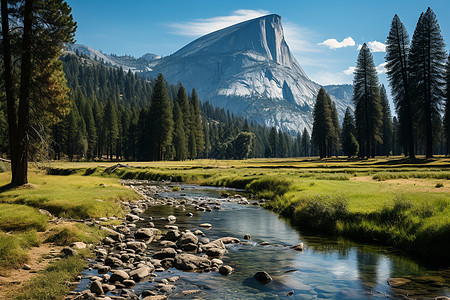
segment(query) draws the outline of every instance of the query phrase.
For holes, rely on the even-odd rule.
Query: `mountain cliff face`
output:
[[[259,18],[236,24],[201,37],[169,56],[162,58],[152,54],[147,54],[139,58],[124,56],[106,55],[85,45],[71,45],[70,49],[117,67],[121,67],[126,71],[140,72],[144,76],[154,78],[161,72],[169,83],[181,82],[187,90],[196,89],[200,99],[262,124],[273,126],[293,134],[306,128],[312,133],[312,111],[320,85],[310,80],[290,51],[284,37],[280,15],[268,15]],[[352,85],[335,85],[325,87],[336,105],[341,121],[348,106],[353,107],[351,99],[352,93]]]
[[[161,72],[169,82],[182,82],[187,89],[195,87],[201,100],[206,101],[268,126],[274,126],[293,133],[307,128],[311,133],[312,119],[312,112],[318,90],[320,86],[309,79],[289,49],[284,37],[280,15],[269,15],[231,26],[201,37],[182,48],[173,54],[160,60],[150,63],[151,72],[144,72],[145,76],[154,77]],[[342,117],[347,105],[337,104],[339,113]]]

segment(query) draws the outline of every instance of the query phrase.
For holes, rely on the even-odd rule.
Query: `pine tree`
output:
[[[66,97],[68,91],[62,68],[62,63],[58,60],[65,43],[73,42],[76,24],[73,20],[70,7],[63,0],[35,0],[15,1],[1,0],[1,13],[2,33],[1,37],[3,72],[2,82],[5,92],[7,106],[8,128],[12,175],[11,184],[16,185],[21,185],[28,182],[28,157],[30,138],[36,133],[31,129],[46,128],[52,122],[63,116],[69,104]]]
[[[399,128],[399,136],[402,146],[406,149],[411,159],[415,159],[415,149],[416,135],[415,131],[416,111],[413,96],[410,90],[410,79],[408,63],[409,49],[409,37],[405,27],[396,14],[392,21],[390,31],[386,41],[386,67],[387,73],[392,90],[393,99],[396,106],[396,111],[398,116]]]
[[[201,155],[205,148],[205,144],[204,139],[202,122],[198,96],[194,88],[192,92],[190,100],[191,114],[191,130],[195,138],[195,142],[197,153],[194,157]]]
[[[174,124],[173,139],[173,143],[175,151],[175,160],[186,160],[188,155],[188,150],[186,136],[184,130],[183,115],[179,106],[178,103],[175,103],[174,108]]]
[[[113,151],[116,145],[119,135],[119,131],[117,111],[116,107],[110,99],[107,104],[105,108],[103,120],[103,128],[105,136],[107,151],[107,155],[111,161],[113,157]]]
[[[269,143],[269,157],[273,157],[271,158],[277,157],[277,155],[279,151],[279,141],[277,131],[275,127],[272,127],[270,130],[268,139]]]
[[[151,138],[152,136],[153,152],[153,160],[165,160],[165,154],[168,148],[172,143],[173,121],[171,102],[163,75],[159,74],[156,80],[153,93],[151,98],[150,113],[149,117],[153,128]]]
[[[381,131],[383,140],[383,144],[381,145],[381,149],[380,154],[387,156],[389,156],[391,152],[392,130],[392,118],[389,103],[384,85],[381,85],[380,90],[381,101],[382,111],[382,127]]]
[[[364,43],[360,51],[357,61],[357,65],[354,74],[353,84],[354,88],[353,97],[353,102],[355,106],[355,116],[357,132],[357,137],[360,148],[360,156],[374,157],[374,148],[377,142],[382,142],[380,129],[381,125],[381,117],[382,117],[378,79],[377,73],[373,58],[368,46]]]
[[[341,147],[341,140],[340,142],[341,130],[338,115],[335,103],[333,101],[331,104],[331,114],[333,126],[332,139],[331,141],[332,149],[329,154],[329,156],[333,155],[338,156],[338,152],[340,151]]]
[[[446,155],[450,155],[450,55],[449,55],[446,66],[446,86],[445,103],[444,120],[443,124],[444,130],[444,135],[446,143],[446,148],[445,153]]]
[[[184,131],[187,137],[188,136],[189,136],[191,128],[192,119],[191,114],[191,108],[190,106],[188,97],[186,93],[185,89],[181,83],[179,83],[179,87],[177,95],[176,100],[179,106],[183,116]]]
[[[419,129],[423,129],[426,142],[426,157],[429,158],[433,156],[433,144],[437,131],[436,125],[440,123],[440,107],[444,97],[445,76],[444,72],[445,68],[446,56],[445,46],[435,14],[429,7],[426,12],[421,15],[417,24],[411,43],[411,49],[408,62],[410,71],[411,85],[413,89],[413,94],[418,107],[419,117]]]
[[[355,136],[356,134],[356,130],[354,118],[349,108],[347,108],[343,121],[342,128],[342,144],[344,155],[351,157],[356,155],[359,149],[359,145],[356,140]]]
[[[310,136],[308,131],[305,127],[304,130],[302,134],[302,141],[301,143],[302,147],[301,156],[308,157],[312,156],[311,155],[311,145]]]
[[[329,96],[323,88],[321,88],[318,93],[315,104],[313,114],[313,120],[312,141],[319,151],[320,158],[323,158],[329,156],[332,146],[333,136],[335,132],[333,125],[332,113],[331,106],[331,100]]]

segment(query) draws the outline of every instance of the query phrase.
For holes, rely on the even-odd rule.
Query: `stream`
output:
[[[173,191],[169,188],[157,194],[160,198],[217,201],[221,204],[210,211],[197,211],[193,205],[152,205],[139,217],[143,218],[136,223],[137,228],[142,227],[151,219],[157,229],[168,225],[167,216],[172,215],[177,218],[175,224],[180,231],[201,229],[211,241],[223,237],[236,237],[245,243],[226,245],[227,253],[220,259],[235,270],[226,277],[218,272],[184,272],[173,268],[157,273],[155,280],[140,282],[131,288],[138,295],[147,290],[152,290],[162,279],[177,276],[176,289],[167,295],[169,299],[276,299],[280,298],[297,299],[358,299],[375,298],[414,299],[433,299],[439,296],[450,296],[450,269],[430,269],[421,263],[378,246],[363,245],[339,238],[303,235],[278,215],[257,205],[245,205],[220,196],[225,192],[232,195],[243,191],[188,185],[179,185],[180,191]],[[89,284],[89,276],[98,276],[97,270],[86,270],[76,291],[84,291]],[[274,280],[264,285],[252,276],[259,271],[267,271]],[[289,247],[304,242],[304,251],[298,252]],[[201,292],[186,296],[180,293],[186,290],[200,290]],[[199,227],[203,223],[209,223],[213,226],[209,229]],[[158,242],[154,241],[148,246],[158,248]],[[243,240],[245,234],[251,234],[251,240]]]

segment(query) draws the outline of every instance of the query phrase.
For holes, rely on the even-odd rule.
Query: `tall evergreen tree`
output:
[[[191,130],[195,139],[196,148],[197,152],[196,157],[202,154],[205,148],[205,146],[201,116],[199,101],[195,88],[192,91],[190,100],[191,112]]]
[[[173,121],[171,102],[163,75],[159,74],[156,80],[153,93],[152,93],[150,109],[150,120],[153,129],[151,137],[152,137],[153,151],[153,160],[164,160],[167,149],[172,143]]]
[[[301,144],[302,146],[301,155],[299,156],[310,157],[311,155],[311,146],[310,135],[307,129],[305,127],[304,130],[302,134],[302,140]]]
[[[444,121],[444,125],[443,123],[444,131],[444,136],[446,143],[445,153],[446,155],[450,155],[450,55],[449,55],[446,66],[446,89],[445,100]]]
[[[437,20],[436,15],[429,7],[426,12],[421,14],[414,33],[411,44],[411,49],[409,57],[409,64],[411,83],[413,88],[415,100],[418,106],[419,118],[420,125],[419,129],[423,129],[426,142],[426,157],[429,158],[433,156],[433,144],[436,133],[436,125],[440,123],[440,107],[444,97],[445,76],[444,72],[445,68],[446,56],[445,46]]]
[[[341,140],[340,142],[341,130],[338,115],[335,103],[331,101],[331,114],[333,127],[332,131],[331,146],[332,146],[331,150],[329,154],[330,156],[333,155],[338,156],[338,152],[340,151],[341,147]]]
[[[106,147],[107,153],[106,153],[110,160],[112,160],[114,151],[119,135],[119,129],[117,111],[116,107],[110,99],[107,104],[105,108],[103,120],[103,128],[106,139]]]
[[[176,99],[176,101],[178,104],[183,116],[184,131],[187,137],[188,135],[189,137],[190,133],[192,120],[191,113],[191,108],[190,106],[188,97],[186,93],[185,89],[181,83],[179,83],[179,87]]]
[[[1,37],[4,84],[7,108],[12,178],[11,183],[15,185],[21,185],[28,182],[28,157],[30,137],[34,137],[32,128],[45,128],[47,124],[39,127],[39,123],[56,119],[63,114],[68,105],[66,97],[67,89],[61,63],[58,59],[65,43],[73,42],[76,24],[73,20],[70,7],[63,0],[35,0],[15,1],[1,0],[1,14],[2,32]],[[49,114],[53,116],[45,118]]]
[[[384,85],[381,85],[380,90],[380,96],[382,111],[382,126],[381,130],[383,141],[379,154],[389,156],[391,151],[392,131],[392,118],[389,103]]]
[[[356,133],[356,128],[354,118],[352,113],[348,107],[343,120],[342,129],[342,146],[344,154],[349,157],[356,155],[359,149],[359,145],[357,142],[355,137]]]
[[[180,107],[176,101],[174,108],[174,124],[173,139],[173,143],[175,150],[175,160],[183,160],[187,159],[188,155],[188,148],[186,136],[184,131],[183,116]]]
[[[333,140],[334,131],[332,115],[331,104],[331,100],[329,96],[323,88],[320,88],[316,100],[313,113],[313,120],[312,141],[319,151],[320,158],[327,157],[331,148],[331,144]]]
[[[354,88],[353,97],[353,102],[355,106],[355,116],[357,131],[357,137],[361,150],[365,151],[359,156],[374,157],[374,148],[377,142],[382,142],[380,129],[382,116],[380,100],[379,86],[377,73],[373,57],[368,47],[365,42],[360,51],[357,61],[357,65],[354,74],[353,84]]]
[[[268,144],[269,151],[268,156],[273,158],[276,157],[277,157],[277,153],[279,153],[279,151],[278,149],[280,148],[279,144],[279,140],[276,128],[275,127],[271,127],[269,134],[268,141],[269,139],[269,146]]]
[[[416,134],[415,130],[416,112],[412,94],[410,90],[410,80],[408,63],[409,49],[409,37],[405,27],[396,14],[392,21],[390,31],[386,41],[386,67],[387,73],[391,87],[396,110],[398,116],[400,141],[403,146],[407,151],[411,159],[415,159],[415,150]]]

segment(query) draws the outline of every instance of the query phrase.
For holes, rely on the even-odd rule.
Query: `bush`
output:
[[[284,179],[275,178],[271,177],[264,177],[260,179],[253,180],[248,184],[246,185],[246,189],[251,192],[257,195],[258,197],[263,198],[273,199],[277,196],[282,196],[289,191],[292,184],[291,182]]]

